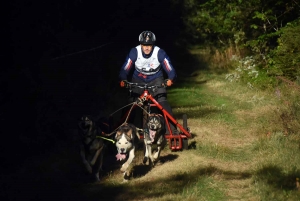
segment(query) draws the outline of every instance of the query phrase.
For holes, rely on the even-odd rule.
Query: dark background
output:
[[[179,37],[182,27],[180,19],[180,8],[173,8],[168,1],[148,0],[140,0],[92,1],[88,0],[60,1],[29,1],[13,0],[8,3],[8,15],[5,19],[5,25],[4,33],[9,37],[2,37],[3,42],[8,45],[1,55],[3,62],[0,80],[1,131],[2,135],[1,158],[3,171],[13,171],[18,168],[18,164],[30,156],[52,148],[55,143],[60,140],[69,140],[70,130],[77,128],[77,119],[84,114],[90,114],[96,116],[106,115],[108,106],[112,107],[122,100],[115,97],[118,92],[118,72],[130,49],[138,44],[138,36],[142,31],[147,30],[154,32],[157,38],[157,45],[166,50],[171,59],[177,57],[177,47],[174,41]]]

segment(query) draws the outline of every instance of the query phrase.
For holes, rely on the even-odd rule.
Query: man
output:
[[[154,34],[150,31],[143,31],[139,36],[139,45],[131,49],[120,71],[119,76],[120,80],[121,80],[120,84],[121,88],[125,86],[128,79],[132,76],[131,82],[138,83],[146,83],[150,85],[160,85],[164,82],[168,86],[172,85],[177,76],[175,69],[174,69],[168,56],[164,50],[156,46],[155,45],[156,38]],[[172,109],[167,101],[167,93],[166,88],[159,88],[154,92],[150,91],[151,94],[172,117],[173,115]],[[130,102],[134,101],[140,96],[144,89],[134,88],[131,93]],[[179,133],[174,124],[170,122],[170,126],[174,135]],[[164,80],[164,71],[168,78],[169,79]]]

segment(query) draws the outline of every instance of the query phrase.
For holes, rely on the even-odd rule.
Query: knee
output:
[[[167,100],[167,94],[165,93],[161,94],[159,94],[154,98],[159,102],[166,102]]]

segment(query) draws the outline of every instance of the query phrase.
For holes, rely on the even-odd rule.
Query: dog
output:
[[[124,123],[116,130],[115,141],[116,141],[117,155],[116,154],[117,161],[125,161],[122,165],[120,169],[124,174],[124,180],[128,180],[130,176],[131,172],[131,170],[130,166],[132,162],[135,157],[135,150],[139,141],[140,137],[137,131],[137,128],[132,124],[128,123]]]
[[[163,116],[159,114],[154,113],[149,115],[146,126],[146,129],[144,129],[144,139],[145,153],[143,161],[145,165],[150,158],[149,164],[153,167],[158,160],[160,156],[161,151],[164,147],[166,143],[165,135],[165,122]],[[157,148],[157,149],[155,153],[153,153],[154,147],[156,144]]]
[[[80,147],[80,154],[81,160],[84,166],[88,173],[92,175],[93,179],[96,181],[100,181],[99,174],[100,170],[102,170],[104,151],[105,145],[102,138],[96,137],[102,135],[102,130],[97,126],[95,120],[89,115],[83,115],[80,119],[78,123],[79,130],[81,134]]]

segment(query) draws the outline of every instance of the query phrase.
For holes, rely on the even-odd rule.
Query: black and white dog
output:
[[[138,135],[136,127],[132,124],[126,123],[122,125],[117,129],[115,137],[117,152],[116,158],[121,161],[125,161],[122,165],[120,170],[124,173],[124,180],[128,180],[130,176],[131,172],[131,168],[129,167],[135,157],[135,152],[136,146],[139,141],[140,136]]]
[[[103,141],[104,140],[96,136],[100,136],[102,132],[101,130],[96,124],[95,120],[89,115],[83,115],[80,119],[78,123],[79,130],[81,139],[80,142],[80,154],[81,160],[84,165],[84,166],[88,173],[92,174],[93,177],[95,181],[100,181],[99,177],[99,173],[102,168],[103,160],[104,150],[103,150],[105,146]]]
[[[145,165],[150,158],[149,164],[153,166],[155,165],[155,162],[157,162],[160,156],[161,151],[164,147],[166,143],[165,136],[165,124],[163,116],[159,114],[150,114],[147,121],[147,125],[145,130],[144,131],[144,136],[145,154],[143,162]],[[153,152],[154,145],[158,147],[157,148],[156,152]]]

